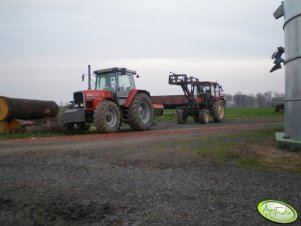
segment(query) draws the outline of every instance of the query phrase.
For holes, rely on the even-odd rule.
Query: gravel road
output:
[[[189,225],[276,225],[262,218],[257,211],[258,202],[269,199],[281,200],[293,206],[301,214],[301,174],[277,170],[258,170],[239,167],[232,164],[213,161],[192,152],[182,151],[173,141],[183,141],[192,136],[200,139],[219,133],[258,128],[267,128],[279,126],[277,122],[262,120],[256,121],[238,121],[234,124],[230,123],[203,126],[192,124],[180,128],[172,123],[160,124],[152,131],[137,133],[126,132],[113,135],[93,135],[0,141],[0,225]],[[293,225],[301,225],[300,218]]]

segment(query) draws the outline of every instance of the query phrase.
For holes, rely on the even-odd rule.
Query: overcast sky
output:
[[[270,58],[277,46],[284,45],[283,18],[275,20],[272,14],[280,4],[280,0],[178,0],[42,0],[0,0],[0,95],[20,98],[41,99],[67,102],[72,99],[72,92],[88,88],[86,82],[81,82],[81,74],[87,73],[87,65],[91,64],[92,70],[116,66],[129,68],[137,71],[141,76],[136,82],[137,88],[149,90],[152,95],[183,94],[179,87],[167,85],[169,72],[182,73],[198,77],[202,80],[218,81],[227,93],[233,94],[240,91],[246,94],[269,91],[284,92],[284,69],[268,73],[274,62]]]

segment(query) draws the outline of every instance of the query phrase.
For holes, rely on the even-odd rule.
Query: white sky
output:
[[[137,88],[149,90],[154,95],[182,94],[180,87],[167,85],[169,72],[182,73],[198,77],[202,80],[218,81],[227,93],[233,94],[240,91],[246,94],[269,91],[284,92],[284,70],[279,70],[271,74],[268,72],[274,63],[270,58],[277,46],[284,45],[283,18],[275,20],[272,14],[282,2],[278,0],[165,0],[33,0],[0,0],[0,95],[20,98],[41,99],[67,102],[72,99],[72,92],[87,88],[87,82],[81,83],[81,74],[87,73],[87,65],[91,64],[92,70],[110,67],[126,67],[137,71],[141,77],[136,81]]]

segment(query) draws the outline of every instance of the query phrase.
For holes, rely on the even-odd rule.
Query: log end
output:
[[[10,121],[9,124],[9,132],[12,133],[17,133],[21,132],[22,126],[21,128],[21,124],[17,121],[19,120],[14,119]]]
[[[0,97],[0,121],[6,120],[8,115],[9,110],[8,107],[6,100],[2,97]]]
[[[0,133],[9,133],[10,132],[9,129],[9,122],[5,121],[0,121]]]

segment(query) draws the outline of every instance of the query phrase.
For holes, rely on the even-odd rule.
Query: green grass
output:
[[[235,161],[238,166],[260,169],[264,167],[264,163],[262,161],[255,159],[240,159]]]
[[[155,118],[156,122],[168,121],[172,121],[176,119],[176,110],[174,109],[164,109],[163,114],[162,116],[159,116]]]
[[[270,107],[265,107],[267,108],[226,108],[225,111],[225,118],[231,119],[244,118],[278,118],[282,118],[284,117],[284,113],[283,111],[277,112],[275,112],[274,108]],[[156,121],[159,122],[167,121],[171,121],[176,119],[176,110],[174,109],[165,109],[163,114],[164,115],[157,118]]]
[[[62,136],[66,135],[66,134],[58,132],[51,132],[47,133],[24,133],[8,134],[0,134],[0,140],[13,139],[25,138],[40,137],[49,137],[58,136]]]
[[[228,134],[224,135],[210,136],[206,138],[202,138],[201,140],[195,138],[189,139],[181,143],[182,147],[182,150],[188,151],[192,151],[215,160],[222,161],[236,161],[238,156],[235,150],[244,147],[249,144],[258,143],[271,138],[278,129],[260,129],[262,130],[242,131]],[[242,161],[237,163],[243,165],[252,164],[252,159],[242,159]]]
[[[48,132],[46,133],[21,133],[11,134],[3,133],[5,134],[0,134],[0,140],[15,139],[27,138],[38,137],[40,138],[45,137],[63,136],[72,136],[72,134],[69,134],[61,132]],[[90,128],[92,129],[85,131],[83,131],[79,134],[95,134],[96,132],[95,128],[93,127]],[[80,135],[78,134],[73,134],[76,135]]]
[[[284,112],[283,111],[277,112],[275,112],[274,108],[270,107],[265,107],[267,108],[227,108],[226,111],[226,117],[229,118],[261,118],[268,117],[266,118],[273,117],[282,117],[284,116]]]

